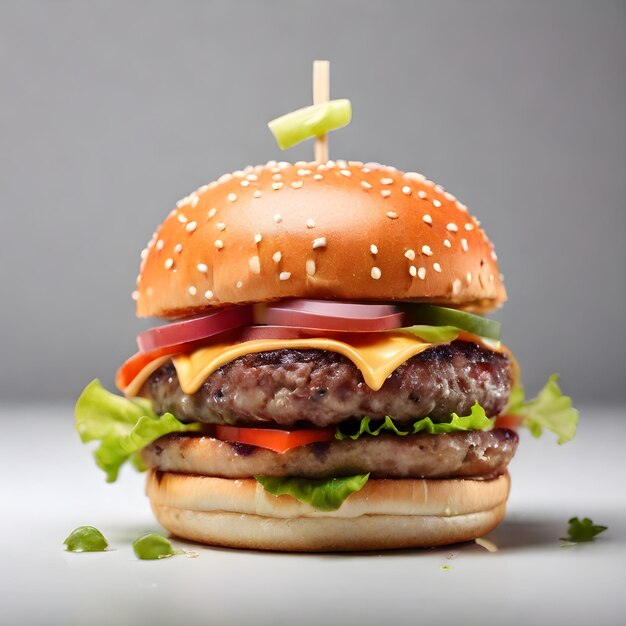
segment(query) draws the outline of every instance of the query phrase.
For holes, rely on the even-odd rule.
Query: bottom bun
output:
[[[148,475],[147,491],[156,518],[167,530],[178,537],[212,545],[253,549],[302,552],[355,551],[438,546],[470,540],[490,532],[503,518],[510,485],[508,473],[488,481],[470,480],[370,480],[361,491],[351,495],[338,510],[329,512],[318,511],[288,495],[274,496],[268,493],[253,479],[227,479],[152,471]]]

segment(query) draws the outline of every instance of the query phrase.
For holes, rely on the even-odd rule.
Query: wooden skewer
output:
[[[313,63],[313,103],[318,104],[329,101],[329,61],[325,60],[315,60]],[[325,134],[315,139],[315,161],[322,163],[327,162],[329,158],[328,141],[328,136]]]

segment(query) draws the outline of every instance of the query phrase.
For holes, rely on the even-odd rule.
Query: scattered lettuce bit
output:
[[[255,476],[256,480],[262,485],[264,489],[275,496],[284,495],[289,495],[302,502],[307,503],[317,510],[324,511],[336,511],[350,495],[362,489],[369,479],[369,473],[360,475],[317,480],[291,477],[287,478],[263,476]]]
[[[519,385],[512,390],[506,414],[522,417],[522,424],[529,429],[534,437],[540,437],[544,428],[556,434],[558,438],[558,444],[568,443],[575,436],[580,412],[573,408],[571,398],[563,394],[557,382],[559,377],[557,374],[553,374],[545,385],[534,399],[525,402],[523,386]]]
[[[159,416],[153,411],[148,401],[140,399],[129,400],[106,391],[97,379],[87,385],[77,402],[75,407],[76,427],[83,443],[96,440],[100,442],[100,446],[95,450],[94,455],[97,465],[107,474],[107,482],[114,482],[117,478],[121,465],[128,460],[140,471],[145,469],[138,452],[145,446],[166,434],[177,431],[199,430],[200,424],[184,424],[169,413]]]
[[[63,543],[67,547],[67,551],[74,552],[96,552],[105,551],[108,546],[108,542],[100,531],[96,528],[92,526],[82,526],[73,530]]]
[[[430,434],[439,434],[457,431],[486,430],[492,428],[495,420],[487,417],[483,408],[476,402],[472,407],[470,415],[461,417],[454,413],[452,414],[449,422],[435,423],[428,417],[415,421],[410,430],[401,430],[396,426],[391,417],[387,416],[377,428],[371,429],[371,418],[367,417],[362,418],[358,431],[352,435],[343,433],[339,426],[334,437],[339,440],[349,439],[356,440],[363,434],[378,436],[382,431],[391,432],[401,436],[418,433],[424,431]]]
[[[132,545],[134,552],[138,559],[145,560],[154,560],[167,558],[184,553],[184,551],[176,551],[168,539],[155,533],[150,533],[141,536],[134,541]]]
[[[400,328],[399,331],[408,332],[417,336],[427,342],[434,343],[448,343],[456,339],[460,335],[460,330],[453,326],[412,325],[412,326]]]
[[[560,538],[563,541],[579,543],[577,542],[588,542],[593,540],[595,536],[605,531],[609,527],[593,524],[592,520],[588,518],[584,518],[580,521],[578,517],[569,519],[568,536]]]

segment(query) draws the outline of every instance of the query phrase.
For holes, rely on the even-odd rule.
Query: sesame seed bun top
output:
[[[170,318],[195,314],[214,307],[295,297],[304,298],[350,300],[415,300],[483,312],[499,307],[507,299],[493,247],[479,223],[455,197],[421,175],[371,163],[331,161],[323,164],[299,162],[294,165],[274,162],[228,174],[183,198],[158,229],[144,251],[136,290],[137,314],[141,317],[156,316]]]

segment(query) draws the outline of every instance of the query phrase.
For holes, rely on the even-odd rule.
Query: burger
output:
[[[175,536],[212,545],[283,551],[346,551],[435,546],[471,540],[490,532],[503,518],[510,486],[507,468],[519,443],[515,428],[524,423],[536,434],[551,428],[564,441],[573,436],[577,415],[553,377],[536,399],[524,403],[514,356],[499,342],[499,324],[483,316],[505,302],[506,295],[493,246],[477,220],[455,196],[423,176],[374,163],[336,161],[287,163],[273,162],[225,175],[182,199],[157,230],[143,252],[135,295],[138,316],[162,318],[163,323],[138,335],[139,351],[119,369],[116,381],[125,398],[108,393],[95,380],[87,386],[76,406],[77,426],[83,441],[99,440],[96,461],[113,481],[126,459],[148,470],[147,494],[158,522]]]

